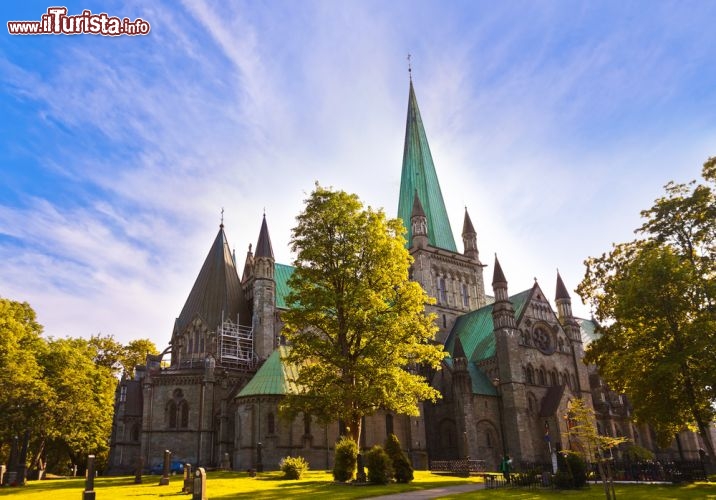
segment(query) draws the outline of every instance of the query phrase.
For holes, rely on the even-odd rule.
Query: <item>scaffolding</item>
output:
[[[255,368],[258,360],[254,352],[253,343],[253,335],[252,328],[239,325],[238,323],[234,323],[230,320],[224,320],[218,329],[219,349],[219,363],[223,366],[249,370]]]

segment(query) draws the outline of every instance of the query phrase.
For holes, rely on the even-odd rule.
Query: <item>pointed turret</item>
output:
[[[248,308],[246,304],[232,254],[222,224],[204,262],[180,314],[175,321],[174,335],[182,335],[193,319],[197,316],[202,320],[208,331],[215,331],[224,317],[235,322],[238,317],[242,324],[248,324]]]
[[[419,248],[424,248],[428,246],[429,239],[428,238],[427,219],[418,194],[417,189],[414,194],[413,206],[411,214],[412,244],[411,246]]]
[[[507,281],[496,254],[495,260],[492,285],[495,298],[492,314],[494,326],[496,330],[503,328],[515,328],[514,307],[509,299]]]
[[[258,241],[256,247],[255,258],[263,257],[268,257],[274,259],[271,241],[268,230],[266,220],[265,214],[264,214],[259,236]]]
[[[581,342],[581,334],[577,323],[572,314],[571,301],[569,294],[558,270],[557,277],[555,300],[557,311],[557,315],[567,334],[572,340]]]
[[[464,247],[464,255],[471,259],[479,262],[479,252],[477,246],[477,236],[466,206],[462,235]]]
[[[430,245],[457,253],[456,247],[429,147],[413,86],[411,80],[409,91],[409,99],[407,115],[398,215],[404,221],[407,231],[408,246],[412,243],[412,228],[411,217],[414,200],[414,193],[417,191],[427,222],[427,233]]]

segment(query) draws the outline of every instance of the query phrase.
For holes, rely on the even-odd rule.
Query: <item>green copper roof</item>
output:
[[[496,396],[497,392],[491,381],[483,371],[473,362],[468,362],[467,366],[471,381],[472,394]],[[444,361],[451,369],[454,365],[453,358],[447,357]]]
[[[297,375],[295,366],[284,363],[282,358],[287,355],[287,346],[280,346],[268,358],[250,381],[240,392],[237,397],[241,397],[265,395],[283,395],[295,391],[295,384],[289,381],[289,379],[295,379]]]
[[[276,307],[280,309],[287,309],[287,307],[285,299],[290,291],[290,289],[287,283],[294,271],[292,266],[276,263],[274,265],[274,276],[276,287]]]
[[[408,248],[412,239],[410,219],[416,189],[427,218],[429,243],[433,246],[451,251],[457,252],[456,246],[446,210],[417,102],[413,86],[411,80],[410,85],[400,191],[398,214],[407,230]]]
[[[600,337],[600,335],[597,331],[597,325],[595,321],[591,320],[576,318],[576,320],[580,328],[580,332],[583,344],[586,346],[593,341]]]
[[[455,338],[459,337],[468,360],[474,362],[489,358],[495,355],[495,347],[494,328],[492,314],[494,304],[489,304],[479,309],[461,316],[457,320],[445,344],[446,348],[451,354],[454,352]],[[519,317],[532,290],[532,288],[510,297],[515,313],[515,319]]]

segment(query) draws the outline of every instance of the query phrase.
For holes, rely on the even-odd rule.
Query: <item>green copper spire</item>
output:
[[[407,230],[408,248],[412,239],[410,218],[416,190],[427,218],[429,243],[435,247],[457,252],[456,246],[446,210],[417,102],[411,79],[410,84],[403,162],[402,167],[398,214]]]

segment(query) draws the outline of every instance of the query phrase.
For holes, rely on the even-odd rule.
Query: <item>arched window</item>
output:
[[[389,436],[389,435],[394,433],[393,422],[393,418],[392,414],[386,414],[385,420],[386,426],[386,435]]]
[[[165,418],[166,424],[169,429],[175,429],[177,426],[177,407],[176,403],[173,399],[168,401],[165,409]]]
[[[439,277],[437,281],[438,297],[438,302],[442,304],[447,303],[447,298],[446,281],[444,277]]]
[[[527,370],[527,383],[532,384],[534,384],[534,370],[532,366],[530,365],[528,365]]]
[[[267,425],[268,431],[267,429],[268,434],[272,435],[275,434],[275,418],[273,413],[268,413],[267,418]]]
[[[469,299],[468,286],[466,283],[462,283],[461,289],[461,293],[462,297],[463,307],[468,308],[469,306]]]
[[[488,448],[492,448],[492,444],[491,435],[489,431],[485,431],[485,437],[486,447]]]
[[[185,400],[181,400],[178,405],[178,409],[179,425],[180,428],[188,428],[188,421],[189,409],[188,404]]]
[[[304,435],[306,436],[310,436],[311,434],[311,418],[310,414],[304,414]]]
[[[537,381],[538,385],[546,385],[545,380],[545,374],[544,369],[540,368],[537,372],[538,379]]]

